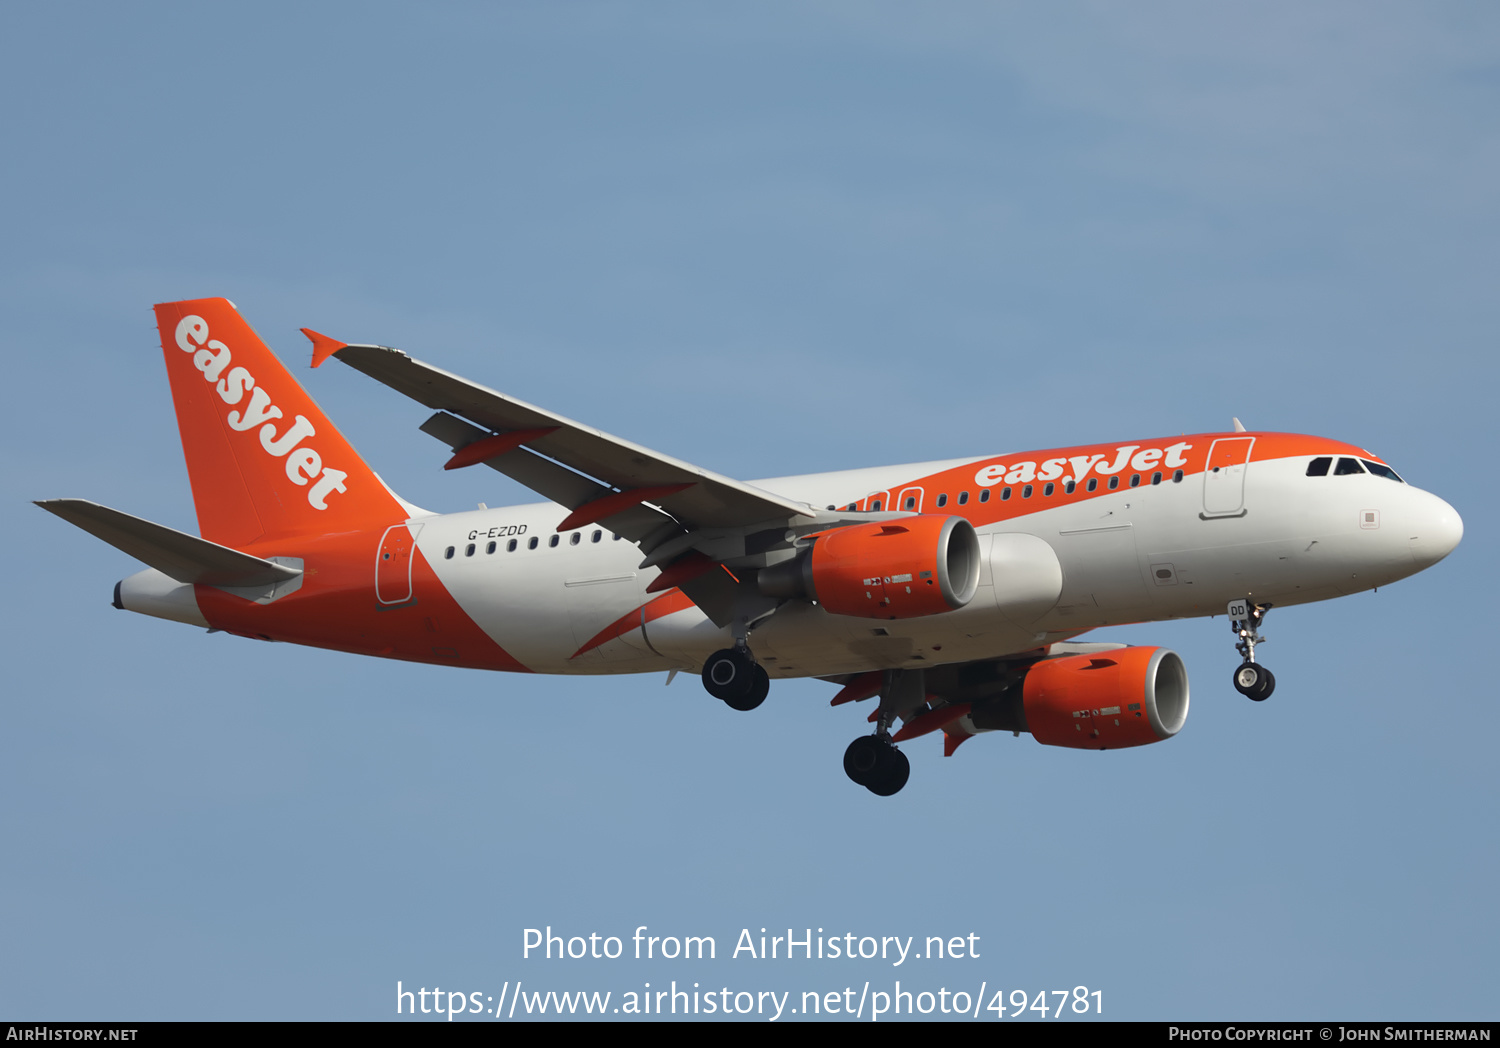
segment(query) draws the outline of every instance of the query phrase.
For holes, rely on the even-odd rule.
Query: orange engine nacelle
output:
[[[800,597],[816,601],[832,613],[866,618],[895,619],[925,616],[965,607],[974,596],[979,580],[979,545],[973,526],[963,517],[939,515],[921,515],[841,528],[817,535],[812,548],[795,559],[761,571],[760,587],[767,595]]]
[[[1189,705],[1188,675],[1179,655],[1160,647],[1132,647],[1044,660],[1030,667],[1023,681],[1023,701],[1026,725],[1038,742],[1049,745],[1091,749],[1111,749],[1149,744],[1174,736],[1185,723]]]

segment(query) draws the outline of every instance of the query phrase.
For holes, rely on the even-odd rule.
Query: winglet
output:
[[[312,341],[313,347],[311,366],[316,368],[327,359],[348,345],[317,332],[309,328],[301,328],[302,333]]]

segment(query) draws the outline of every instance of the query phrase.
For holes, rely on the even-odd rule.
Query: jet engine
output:
[[[799,598],[816,601],[831,613],[874,619],[914,618],[962,608],[971,601],[977,589],[980,570],[979,540],[971,523],[958,516],[922,515],[839,528],[812,536],[812,545],[793,558],[760,570],[758,588],[767,596]]]
[[[1189,705],[1189,685],[1184,663],[1176,653],[1160,647],[1126,647],[1112,650],[1047,659],[1031,666],[1022,683],[1022,700],[1027,728],[1041,744],[1089,749],[1113,749],[1147,744],[1173,737],[1185,723]]]

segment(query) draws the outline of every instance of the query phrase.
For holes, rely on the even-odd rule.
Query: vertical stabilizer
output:
[[[245,547],[263,536],[350,531],[406,518],[407,512],[226,299],[214,298],[155,305],[155,310],[201,533],[206,540],[233,547]]]

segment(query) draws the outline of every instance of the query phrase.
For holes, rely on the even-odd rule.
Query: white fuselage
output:
[[[815,604],[793,601],[753,632],[755,655],[773,677],[843,674],[899,666],[931,666],[1022,652],[1108,624],[1219,614],[1233,597],[1275,606],[1314,601],[1370,589],[1413,574],[1446,555],[1462,532],[1457,514],[1442,499],[1403,483],[1371,474],[1307,477],[1307,456],[1251,462],[1228,487],[1211,471],[1115,491],[1067,504],[1034,492],[1023,514],[979,527],[982,561],[979,591],[963,609],[919,618],[883,620],[831,615]],[[495,642],[534,672],[613,673],[696,667],[731,637],[691,606],[634,625],[580,653],[603,630],[646,607],[655,568],[640,570],[641,551],[596,524],[559,535],[554,530],[567,511],[552,503],[412,518],[417,544],[447,590]],[[901,485],[977,460],[956,460],[758,481],[755,486],[817,507],[847,504],[877,490],[916,500],[916,511],[964,513],[954,505],[936,509],[939,491]]]

